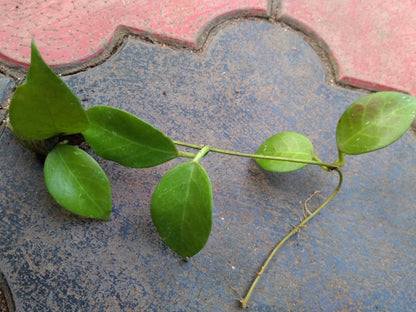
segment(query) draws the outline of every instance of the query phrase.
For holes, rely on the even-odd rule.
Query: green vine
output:
[[[23,146],[46,156],[44,170],[46,186],[54,199],[62,206],[75,214],[85,217],[106,220],[110,219],[112,205],[110,184],[104,172],[94,159],[70,140],[73,136],[81,137],[98,156],[132,168],[143,168],[152,167],[180,157],[192,159],[171,169],[159,182],[152,196],[150,208],[152,219],[161,237],[167,245],[184,259],[194,256],[205,246],[211,231],[213,194],[209,176],[199,161],[210,153],[218,153],[228,156],[247,157],[253,159],[263,170],[279,173],[297,171],[308,165],[316,165],[329,172],[336,171],[340,179],[335,190],[318,208],[311,212],[305,207],[306,215],[274,248],[263,264],[247,293],[241,300],[241,307],[246,308],[255,287],[273,257],[285,242],[302,228],[328,204],[340,190],[343,180],[341,169],[345,162],[345,155],[354,155],[371,152],[390,145],[402,136],[410,126],[416,115],[416,97],[396,92],[378,92],[360,98],[348,107],[339,120],[336,131],[336,140],[338,148],[338,159],[332,163],[322,161],[316,156],[311,141],[301,134],[294,132],[285,132],[274,135],[261,144],[255,153],[243,153],[207,146],[174,141],[146,122],[127,112],[109,106],[97,106],[85,110],[76,96],[42,59],[34,43],[32,43],[31,63],[26,82],[17,88],[10,101],[8,127]],[[179,151],[178,146],[194,149],[195,153]]]
[[[285,157],[272,156],[257,154],[253,154],[236,152],[222,149],[214,148],[210,147],[209,150],[211,152],[223,154],[233,156],[251,158],[256,159],[291,162],[295,163],[317,165],[331,170],[339,168],[340,166],[333,164],[321,162],[315,155],[313,160],[308,160],[300,159]],[[195,149],[200,149],[204,147],[204,146],[186,143],[177,141],[172,141],[179,146],[183,146]]]
[[[308,215],[302,220],[289,232],[285,235],[283,239],[278,242],[264,262],[261,268],[256,277],[252,283],[246,294],[240,301],[242,309],[248,307],[249,300],[258,282],[264,273],[269,263],[272,259],[276,253],[283,245],[286,241],[303,228],[306,227],[307,223],[323,209],[337,194],[341,188],[343,180],[343,176],[342,172],[338,169],[334,169],[339,175],[339,181],[337,186],[333,193],[316,209],[312,213],[307,209],[305,203],[305,209]]]

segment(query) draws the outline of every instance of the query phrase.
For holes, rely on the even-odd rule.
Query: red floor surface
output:
[[[380,0],[292,0],[283,2],[282,19],[290,24],[295,25],[323,40],[328,47],[338,67],[337,77],[339,81],[349,83],[356,86],[373,89],[395,89],[416,95],[416,0],[410,0],[393,1]]]
[[[18,64],[25,64],[29,62],[30,41],[34,38],[47,63],[58,65],[77,63],[99,54],[112,39],[118,26],[125,26],[140,34],[168,43],[177,43],[193,48],[199,48],[202,44],[207,30],[222,20],[234,16],[276,16],[270,7],[276,7],[266,0],[106,0],[12,1],[0,0],[0,60]],[[327,47],[334,61],[339,81],[355,86],[377,90],[386,89],[395,89],[416,95],[416,0],[404,0],[396,2],[381,0],[283,0],[278,2],[279,19],[310,34]]]
[[[0,0],[0,56],[18,63],[28,63],[30,54],[30,42],[33,37],[48,64],[66,64],[87,59],[101,52],[105,45],[110,42],[118,26],[125,26],[141,34],[147,34],[151,37],[168,42],[182,42],[196,49],[199,44],[198,39],[203,31],[214,24],[216,20],[228,15],[233,16],[237,14],[246,15],[268,15],[268,0],[157,0],[94,0],[18,1]]]

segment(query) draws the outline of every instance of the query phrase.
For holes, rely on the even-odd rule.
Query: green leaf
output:
[[[59,204],[68,210],[78,215],[85,217],[109,220],[112,207],[111,193],[110,184],[105,174],[100,166],[92,157],[82,150],[76,147],[69,145],[57,145],[48,155],[45,161],[44,172],[46,185],[50,193]]]
[[[410,126],[416,115],[416,98],[408,95],[396,92],[379,92],[362,97],[349,106],[340,119],[337,126],[336,136],[338,149],[345,154],[360,154],[369,152],[383,148],[391,144],[401,137],[407,130]]]
[[[163,177],[157,186],[151,201],[151,215],[154,223],[158,231],[162,238],[169,247],[185,259],[194,255],[202,249],[207,241],[211,230],[212,220],[212,189],[210,180],[206,172],[199,163],[191,161],[180,165],[174,168]]]
[[[36,140],[43,140],[61,134],[74,134],[84,131],[88,126],[88,120],[79,100],[66,85],[51,69],[43,60],[33,41],[32,43],[31,58],[31,63],[26,82],[18,87],[12,97],[9,109],[9,116],[11,124],[15,132],[21,137],[25,139]]]
[[[309,139],[303,135],[295,132],[284,132],[272,136],[265,141],[256,152],[255,154],[260,155],[280,157],[302,160],[312,160],[314,153],[313,145]],[[268,171],[282,173],[296,171],[308,165],[304,163],[259,159],[255,159],[258,164],[264,169]]]
[[[118,109],[106,106],[96,106],[87,110],[87,115],[90,122],[90,127],[82,133],[90,146],[98,155],[106,159],[114,161],[127,167],[142,168],[155,166],[175,158],[179,155],[175,145],[172,140],[149,124],[143,121],[131,114]]]

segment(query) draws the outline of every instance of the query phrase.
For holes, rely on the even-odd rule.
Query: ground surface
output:
[[[415,44],[414,2],[403,1],[393,6],[384,1],[364,1],[240,1],[90,1],[18,2],[1,1],[0,45],[0,102],[5,106],[13,88],[23,80],[28,59],[30,40],[34,37],[48,62],[57,65],[56,71],[72,74],[63,77],[86,107],[108,105],[124,109],[153,124],[174,139],[252,153],[270,135],[283,131],[298,131],[310,137],[322,159],[332,162],[336,157],[334,135],[337,119],[348,105],[368,91],[342,88],[331,82],[336,81],[377,90],[396,89],[415,94]],[[161,177],[173,164],[145,170],[128,170],[107,161],[100,161],[110,179],[113,191],[113,214],[110,222],[97,222],[75,217],[62,209],[52,200],[44,186],[41,162],[29,152],[22,150],[10,133],[2,130],[0,138],[0,203],[0,269],[7,279],[18,311],[238,311],[237,299],[242,296],[271,247],[297,222],[302,211],[299,202],[318,190],[327,196],[336,184],[335,177],[310,166],[295,174],[277,175],[265,173],[250,160],[230,159],[211,154],[202,163],[212,180],[214,192],[214,222],[212,234],[206,248],[188,263],[183,262],[163,244],[151,223],[149,205],[152,191]],[[342,192],[308,227],[286,244],[261,281],[251,303],[251,311],[411,311],[415,304],[416,256],[415,165],[416,139],[414,133],[409,132],[392,146],[374,154],[348,158]]]
[[[118,47],[124,29],[154,41],[196,49],[202,48],[209,31],[222,21],[238,16],[276,17],[286,23],[309,34],[323,47],[329,51],[336,71],[336,79],[343,83],[373,89],[394,89],[416,94],[416,40],[416,30],[413,22],[416,18],[415,4],[413,0],[404,0],[393,4],[384,0],[333,0],[329,1],[289,0],[272,1],[260,0],[211,0],[207,1],[185,0],[139,0],[75,1],[63,0],[38,2],[32,1],[4,1],[0,2],[0,58],[11,65],[28,63],[30,54],[30,40],[35,39],[48,64],[71,64],[76,67],[92,58],[107,57],[112,51],[111,47]]]
[[[7,312],[9,311],[8,308],[6,300],[4,295],[1,289],[0,290],[0,312]]]

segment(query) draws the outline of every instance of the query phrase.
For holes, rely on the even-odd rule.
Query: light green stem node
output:
[[[208,146],[204,146],[200,151],[194,158],[193,160],[194,162],[198,162],[210,151],[210,147],[207,145]]]
[[[334,162],[334,166],[335,165],[339,167],[342,167],[344,165],[345,161],[345,154],[339,150],[338,151],[338,155],[339,153],[338,159]]]
[[[333,171],[332,167],[330,168],[327,166],[323,166],[323,165],[320,167],[326,171],[330,172],[332,169]],[[314,160],[318,162],[322,162],[321,163],[323,162],[317,157],[319,156],[314,155],[313,157],[313,161]]]
[[[339,175],[339,182],[334,192],[316,209],[312,212],[306,217],[296,226],[288,233],[287,233],[285,237],[276,244],[274,248],[266,259],[257,275],[251,285],[245,296],[240,301],[242,308],[248,308],[249,300],[258,282],[265,271],[269,263],[273,257],[286,241],[296,233],[300,231],[301,228],[305,227],[308,222],[323,208],[336,196],[340,189],[343,181],[343,174],[339,169],[335,169]]]

